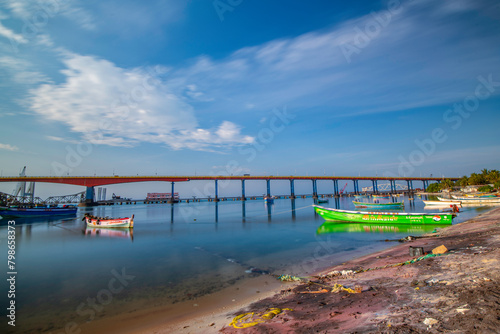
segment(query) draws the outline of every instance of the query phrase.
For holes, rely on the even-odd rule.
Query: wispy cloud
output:
[[[13,83],[24,85],[32,85],[37,84],[41,82],[49,82],[50,80],[47,76],[33,69],[35,66],[28,61],[18,58],[8,56],[0,57],[0,68],[3,68],[6,72],[10,74],[11,79]],[[6,84],[9,81],[5,81]]]
[[[27,40],[20,34],[15,33],[14,31],[4,26],[0,20],[0,32],[0,36],[2,36],[17,43],[27,43]],[[0,13],[0,19],[1,20],[8,18],[8,16],[7,16],[1,12]]]
[[[75,23],[85,30],[93,30],[97,27],[94,19],[90,12],[84,9],[81,3],[77,0],[66,0],[62,1],[58,0],[43,1],[21,0],[2,0],[3,5],[16,17],[23,19],[24,22],[30,22],[31,19],[37,15],[41,18],[46,17],[52,17],[56,15],[60,15]]]
[[[99,24],[103,31],[110,32],[125,39],[133,38],[147,34],[152,33],[156,35],[161,35],[167,26],[182,19],[185,7],[188,6],[188,2],[183,0],[149,0],[147,6],[140,2],[135,1],[115,0],[109,0],[107,1],[102,1],[96,9],[94,15],[100,18]]]
[[[134,146],[144,142],[163,144],[175,149],[209,150],[216,148],[252,143],[254,138],[241,134],[241,127],[229,121],[223,121],[219,126],[209,129],[200,128],[193,109],[182,97],[176,96],[158,74],[151,69],[143,68],[123,69],[108,61],[88,56],[68,54],[64,61],[66,68],[62,72],[66,79],[61,84],[45,84],[31,91],[30,106],[33,111],[47,119],[65,123],[75,132],[81,134],[84,139],[96,144],[105,144],[113,146]]]
[[[486,29],[478,22],[484,19],[478,14],[495,5],[495,1],[482,1],[473,5],[468,2],[438,1],[403,2],[400,12],[391,16],[390,22],[379,30],[378,34],[360,52],[353,55],[351,63],[347,62],[341,48],[346,43],[355,41],[375,21],[373,13],[344,22],[329,30],[311,32],[296,37],[274,40],[264,44],[240,49],[223,59],[214,59],[204,55],[200,57],[190,66],[176,71],[177,84],[194,85],[215,103],[205,106],[219,110],[244,112],[248,101],[258,100],[260,109],[268,109],[281,104],[291,104],[298,108],[321,108],[330,115],[353,115],[388,112],[449,103],[464,98],[463,94],[471,89],[469,85],[478,75],[486,73],[499,73],[500,61],[496,49],[490,46],[500,44],[500,36],[495,29]]]
[[[4,144],[0,143],[0,150],[14,151],[18,151],[19,150],[18,147],[8,144]]]

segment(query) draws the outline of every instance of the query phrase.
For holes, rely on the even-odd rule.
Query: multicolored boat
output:
[[[374,199],[375,198],[390,198],[390,195],[388,194],[386,194],[374,195],[376,194],[372,195]]]
[[[132,217],[120,218],[108,218],[96,217],[86,214],[84,218],[88,227],[111,228],[133,228],[134,220],[134,214]]]
[[[396,209],[400,208],[400,209],[404,208],[404,202],[388,203],[372,203],[366,202],[352,201],[352,202],[356,208],[363,208],[384,209]]]
[[[373,223],[396,224],[423,224],[446,225],[452,224],[452,220],[456,215],[452,213],[407,213],[385,212],[366,212],[343,210],[327,208],[317,205],[313,205],[316,212],[327,221],[353,222],[358,223]]]
[[[46,217],[50,216],[63,215],[76,215],[77,207],[73,206],[54,207],[42,206],[31,207],[13,206],[7,207],[0,207],[0,216],[7,218],[11,217],[16,218]]]

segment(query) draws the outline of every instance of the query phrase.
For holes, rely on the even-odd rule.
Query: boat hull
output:
[[[86,217],[85,216],[87,226],[89,227],[104,228],[133,228],[133,217],[129,218],[105,219],[97,219]]]
[[[438,206],[444,206],[457,205],[459,208],[461,205],[461,201],[423,201],[425,205]]]
[[[418,224],[441,225],[450,225],[454,216],[452,213],[406,213],[384,212],[364,212],[341,210],[332,209],[319,206],[314,206],[314,208],[321,217],[328,221],[352,222],[359,223],[373,223],[396,224]]]
[[[500,204],[500,198],[494,197],[467,197],[463,198],[463,197],[452,196],[455,200],[460,201],[464,204],[471,204],[475,203],[482,204],[490,204],[488,203],[495,204]],[[444,199],[438,197],[440,201]]]
[[[396,203],[369,203],[354,201],[352,201],[355,207],[360,208],[365,208],[384,209],[404,208],[404,203],[400,202]]]
[[[76,215],[77,211],[77,208],[31,208],[20,208],[0,207],[0,216],[7,218],[9,217],[18,218],[43,217],[62,215]]]

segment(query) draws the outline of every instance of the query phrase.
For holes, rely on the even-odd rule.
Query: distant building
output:
[[[478,192],[478,189],[481,187],[486,186],[488,185],[471,185],[461,188],[461,192],[462,191],[466,193],[471,193]],[[494,185],[490,184],[491,187],[494,187],[492,186]]]
[[[147,197],[146,200],[149,201],[166,201],[171,199],[172,197],[172,193],[147,193]],[[179,200],[179,193],[175,192],[173,197],[175,201],[176,200]]]

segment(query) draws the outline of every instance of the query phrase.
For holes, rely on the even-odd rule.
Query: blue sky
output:
[[[0,163],[1,175],[16,175],[25,164],[30,175],[168,175],[241,173],[283,175],[437,175],[460,176],[485,168],[500,169],[500,137],[498,133],[500,98],[500,4],[493,0],[467,1],[463,0],[363,1],[255,1],[241,0],[200,1],[154,0],[150,1],[4,0],[0,2]]]

